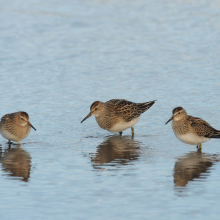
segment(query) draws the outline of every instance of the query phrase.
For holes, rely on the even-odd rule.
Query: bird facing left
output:
[[[156,100],[148,102],[142,103],[136,103],[132,102],[122,99],[113,99],[104,103],[100,101],[96,101],[92,104],[90,108],[90,112],[81,122],[81,123],[91,116],[94,115],[98,124],[101,128],[109,131],[110,132],[118,132],[122,135],[122,131],[127,130],[125,129],[131,128],[132,132],[132,135],[134,135],[134,130],[133,125],[134,125],[139,121],[141,114],[148,110],[155,102]]]
[[[10,142],[10,141],[14,141],[20,144],[21,140],[22,140],[28,136],[31,130],[31,126],[36,132],[36,130],[29,120],[29,116],[26,112],[20,111],[21,112],[17,112],[4,115],[1,119],[0,124],[0,132],[2,136]]]

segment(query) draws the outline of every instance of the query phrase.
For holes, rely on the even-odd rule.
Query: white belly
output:
[[[14,141],[19,143],[20,141],[27,137],[31,130],[31,129],[32,128],[28,129],[27,133],[21,137],[16,136],[7,131],[2,129],[0,132],[3,137],[8,140]]]
[[[193,145],[197,145],[204,142],[208,141],[211,138],[207,138],[205,137],[199,136],[193,133],[190,133],[182,135],[176,134],[175,134],[178,139],[183,142],[187,144]]]
[[[139,117],[137,118],[136,118],[129,122],[119,122],[109,129],[108,131],[113,132],[120,132],[125,130],[131,127],[137,123],[139,121],[140,117]]]

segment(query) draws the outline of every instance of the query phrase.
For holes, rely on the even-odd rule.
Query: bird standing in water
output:
[[[174,133],[179,140],[187,144],[193,145],[197,145],[198,148],[201,148],[203,142],[210,140],[210,138],[220,138],[220,131],[213,128],[212,126],[202,119],[188,115],[187,114],[185,110],[181,107],[178,107],[173,109],[173,114],[171,118],[166,122],[166,124],[173,120],[172,125],[172,126]]]
[[[26,112],[20,111],[21,112],[17,112],[9,114],[4,115],[1,119],[0,124],[0,131],[1,135],[6,139],[9,140],[9,144],[11,140],[12,141],[18,142],[19,145],[21,141],[22,140],[28,136],[31,130],[31,126],[34,130],[36,130],[33,126],[29,121],[29,116]]]
[[[133,136],[134,134],[134,130],[133,126],[139,121],[141,114],[148,110],[155,102],[156,101],[152,101],[143,103],[136,103],[132,102],[122,99],[113,99],[104,103],[100,101],[96,101],[92,104],[90,108],[90,112],[81,122],[81,123],[91,116],[94,115],[98,124],[101,128],[109,131],[110,132],[119,132],[121,135],[123,131],[131,127],[132,133]]]

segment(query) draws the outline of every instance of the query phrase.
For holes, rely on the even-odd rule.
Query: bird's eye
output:
[[[24,120],[24,118],[20,118],[23,120]]]
[[[97,108],[94,109],[97,110]]]
[[[180,113],[181,112],[177,113],[180,114]]]

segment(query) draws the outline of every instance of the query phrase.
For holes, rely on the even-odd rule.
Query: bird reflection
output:
[[[212,155],[206,154],[201,152],[201,148],[196,152],[191,152],[180,158],[179,158],[175,164],[174,171],[174,180],[175,186],[187,186],[185,185],[189,182],[187,181],[193,181],[194,178],[204,178],[204,174],[209,172],[210,168],[213,164],[215,162],[220,161],[217,158],[218,155]]]
[[[3,152],[1,154],[0,158],[0,162],[2,165],[2,170],[8,173],[10,173],[6,175],[11,176],[19,177],[23,178],[20,180],[27,182],[30,176],[31,162],[31,158],[29,153],[21,148],[22,147],[11,148],[9,145],[9,148]]]
[[[102,165],[106,165],[115,166],[118,164],[125,165],[129,163],[129,161],[137,160],[139,156],[140,152],[140,142],[133,140],[133,138],[129,136],[109,136],[105,141],[98,146],[97,147],[97,151],[95,154],[91,154],[91,159],[94,164],[94,168],[100,168],[97,166]]]

